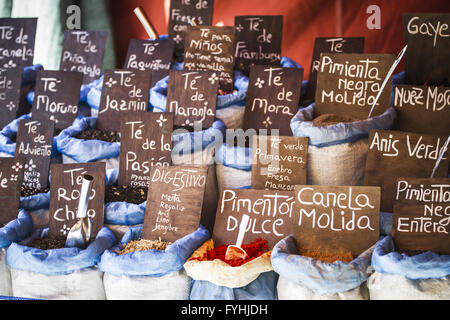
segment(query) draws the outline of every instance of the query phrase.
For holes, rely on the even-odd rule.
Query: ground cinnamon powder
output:
[[[355,259],[354,258],[351,252],[346,252],[348,251],[341,250],[341,251],[332,253],[328,251],[305,251],[300,254],[304,256],[316,259],[324,262],[331,263],[335,262],[336,261],[342,261],[346,263],[348,263]]]
[[[345,116],[333,114],[329,113],[330,114],[323,114],[315,118],[312,122],[314,126],[320,127],[332,125],[339,123],[347,123],[354,122],[360,120],[360,119],[350,116]]]

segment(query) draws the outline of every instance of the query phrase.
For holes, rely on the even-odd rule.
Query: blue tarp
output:
[[[4,227],[0,228],[0,248],[4,248],[8,247],[11,243],[21,241],[31,234],[33,227],[33,223],[31,218],[25,210],[19,210],[17,219],[13,220],[5,225]]]

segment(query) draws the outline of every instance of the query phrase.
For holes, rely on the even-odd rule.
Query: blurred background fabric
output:
[[[305,69],[305,80],[309,74],[315,37],[354,36],[365,36],[365,53],[389,53],[396,54],[404,47],[402,13],[413,12],[450,12],[450,0],[276,0],[215,0],[213,25],[234,25],[234,15],[284,15],[282,54],[301,64]],[[145,39],[149,37],[132,11],[135,7],[142,6],[160,35],[168,33],[168,23],[170,0],[4,0],[0,0],[0,17],[39,17],[35,53],[35,63],[42,63],[46,69],[58,69],[63,35],[67,17],[66,8],[73,3],[81,8],[82,29],[108,31],[109,35],[105,56],[104,68],[122,68],[130,38]],[[380,29],[369,29],[366,24],[372,13],[367,9],[375,4],[380,10]],[[403,70],[403,61],[397,69]]]
[[[35,47],[34,64],[42,64],[46,70],[58,70],[59,66],[67,20],[70,14],[67,13],[67,8],[71,5],[76,5],[80,7],[81,11],[81,29],[90,30],[100,30],[108,32],[108,36],[105,53],[103,68],[115,68],[116,64],[116,55],[114,43],[115,36],[111,17],[110,4],[110,0],[4,0],[0,0],[0,17],[38,17]]]

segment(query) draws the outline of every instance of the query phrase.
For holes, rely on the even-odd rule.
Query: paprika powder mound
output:
[[[228,245],[222,245],[207,251],[205,255],[201,256],[195,256],[191,257],[188,261],[194,260],[203,261],[211,261],[217,259],[221,260],[233,267],[237,267],[257,258],[268,251],[267,240],[259,238],[248,244],[244,244],[240,247],[249,255],[245,259],[241,259],[229,260],[225,259],[225,255],[228,247]]]

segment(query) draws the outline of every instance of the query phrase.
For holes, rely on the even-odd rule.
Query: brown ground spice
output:
[[[426,252],[426,250],[406,250],[398,252],[401,253],[406,254],[406,255],[411,257],[412,256],[418,255]]]
[[[160,236],[158,240],[149,240],[143,239],[139,240],[135,240],[128,242],[126,246],[119,251],[114,251],[120,255],[121,255],[136,251],[155,250],[165,250],[171,243],[172,242],[168,242],[162,241]]]
[[[41,193],[45,193],[49,192],[50,188],[33,188],[21,186],[21,196],[24,197],[35,195]]]
[[[349,116],[344,116],[333,114],[329,113],[331,114],[323,114],[315,118],[312,122],[314,126],[320,127],[332,125],[340,123],[348,123],[357,121],[361,119],[359,119],[355,117]]]
[[[302,256],[310,257],[324,262],[331,263],[335,262],[336,261],[342,261],[346,263],[348,263],[355,259],[351,253],[352,252],[347,252],[343,251],[336,253],[332,253],[325,251],[326,252],[312,251],[306,251],[301,253]]]
[[[66,240],[64,239],[41,238],[35,239],[26,245],[29,247],[37,248],[43,250],[65,248],[65,244]]]

